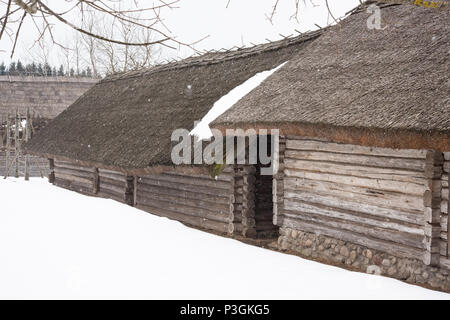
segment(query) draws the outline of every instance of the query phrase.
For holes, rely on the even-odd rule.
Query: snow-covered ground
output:
[[[386,299],[449,299],[450,295],[407,284],[393,279],[348,271],[297,257],[247,245],[240,242],[188,228],[177,222],[158,217],[114,201],[89,197],[52,186],[43,179],[33,179],[29,182],[16,179],[0,180],[0,298],[62,298],[114,298],[219,299],[243,298],[262,299],[304,299],[327,298]]]

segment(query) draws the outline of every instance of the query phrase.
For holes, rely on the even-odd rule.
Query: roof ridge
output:
[[[250,47],[239,47],[235,46],[229,49],[210,50],[203,54],[199,55],[195,54],[189,57],[174,61],[158,64],[144,69],[129,71],[107,77],[99,82],[106,82],[143,76],[164,71],[178,69],[199,65],[207,65],[246,57],[263,52],[266,52],[283,48],[312,40],[320,36],[329,26],[312,31],[302,32],[295,30],[300,35],[292,36],[294,35],[287,36],[281,35],[283,39],[272,41],[268,39],[268,43],[257,44]]]

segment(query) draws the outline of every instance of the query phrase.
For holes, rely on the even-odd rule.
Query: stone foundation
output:
[[[278,245],[281,250],[290,250],[297,253],[302,256],[323,261],[323,262],[373,274],[389,276],[409,283],[422,285],[431,287],[435,289],[450,292],[450,282],[449,269],[426,266],[422,261],[414,259],[400,258],[381,252],[343,241],[334,239],[326,236],[285,228],[281,228],[278,241]]]

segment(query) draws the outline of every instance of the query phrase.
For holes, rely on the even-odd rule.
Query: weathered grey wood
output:
[[[303,201],[298,201],[295,199],[285,199],[284,206],[285,210],[296,212],[300,215],[304,214],[305,212],[310,213],[327,218],[338,218],[347,221],[377,227],[384,228],[401,232],[419,235],[424,235],[423,226],[415,225],[404,223],[398,223],[390,221],[387,219],[377,219],[377,217],[364,214],[358,212],[341,209],[318,204],[315,204]]]
[[[191,191],[195,190],[200,193],[209,194],[214,195],[227,196],[232,192],[229,190],[218,188],[205,187],[201,185],[194,185],[196,186],[186,184],[178,183],[171,182],[154,179],[140,177],[138,182],[142,185],[146,185],[161,186],[165,187],[179,190],[184,191]]]
[[[303,150],[308,151],[321,151],[335,153],[353,154],[375,156],[379,156],[400,158],[404,158],[425,159],[426,155],[426,150],[404,149],[395,149],[376,147],[369,147],[356,145],[335,143],[315,140],[299,140],[287,139],[286,144],[287,149]]]
[[[94,171],[90,172],[83,170],[71,169],[63,167],[56,167],[58,166],[54,167],[54,172],[57,174],[68,175],[75,176],[88,179],[93,179],[94,175]]]
[[[284,214],[283,226],[294,229],[309,232],[313,232],[317,234],[322,234],[337,239],[349,242],[385,252],[389,253],[393,255],[402,257],[420,259],[423,257],[425,250],[403,245],[390,241],[375,238],[366,234],[360,234],[343,229],[334,227],[321,225],[313,222],[301,220],[297,217],[293,218]]]
[[[366,156],[362,155],[344,154],[321,152],[308,151],[286,150],[285,155],[286,158],[290,158],[304,160],[310,160],[330,162],[347,163],[385,168],[394,168],[411,170],[424,171],[425,165],[425,160],[407,159],[400,159],[385,157]]]
[[[424,208],[423,197],[413,195],[401,194],[399,193],[359,187],[323,181],[318,181],[306,179],[284,177],[284,187],[285,191],[289,189],[293,191],[299,190],[315,192],[325,192],[337,196],[341,196],[343,195],[359,202],[375,205],[385,208],[405,209],[416,210],[423,213]]]
[[[92,190],[93,184],[92,178],[90,179],[72,175],[60,173],[60,172],[55,171],[55,174],[56,178],[63,179],[70,181],[75,181],[73,182],[82,183],[91,186],[91,190]]]
[[[225,204],[217,203],[201,199],[194,199],[181,197],[175,193],[171,195],[161,195],[157,193],[153,193],[146,191],[141,191],[138,187],[137,196],[137,202],[139,203],[141,199],[146,199],[150,201],[154,199],[162,201],[168,201],[174,204],[178,204],[181,206],[185,206],[185,205],[198,208],[200,209],[205,208],[209,210],[217,211],[218,213],[225,214],[229,214],[232,210],[230,212],[230,203]]]
[[[137,182],[137,188],[139,191],[153,193],[163,196],[166,195],[172,195],[176,194],[181,198],[203,200],[216,203],[228,205],[230,202],[231,194],[222,196],[218,195],[219,196],[209,194],[205,194],[200,192],[196,192],[196,190],[191,189],[191,191],[183,191],[171,188],[166,188],[166,187],[143,184]]]
[[[198,185],[215,188],[229,190],[232,188],[230,182],[224,181],[217,181],[212,179],[206,180],[208,179],[194,179],[180,175],[172,175],[163,173],[158,175],[148,175],[141,177],[145,182],[147,178],[148,179],[154,179],[162,181],[173,182],[182,184],[193,185]]]
[[[176,220],[190,225],[207,229],[210,229],[225,233],[229,233],[230,223],[211,220],[200,217],[189,215],[184,214],[179,212],[172,211],[165,208],[164,209],[157,207],[142,204],[138,202],[137,208],[162,217],[166,217],[170,219]]]
[[[89,167],[85,167],[81,166],[71,163],[66,162],[62,162],[59,160],[55,160],[54,164],[55,168],[58,168],[63,169],[63,168],[67,169],[71,169],[79,171],[92,172],[93,170],[93,168]]]
[[[423,172],[403,170],[404,169],[383,168],[360,165],[356,165],[345,163],[323,162],[317,163],[317,161],[290,159],[286,158],[285,161],[285,169],[294,169],[312,172],[333,173],[343,175],[360,177],[408,182],[419,184],[424,184],[426,179]]]
[[[137,205],[153,206],[151,207],[161,208],[175,212],[181,213],[187,215],[203,218],[215,221],[225,222],[230,223],[230,212],[220,212],[214,211],[204,208],[199,208],[193,207],[186,205],[181,206],[177,204],[174,204],[168,201],[160,200],[153,198],[140,198],[138,194]]]
[[[374,179],[365,178],[325,173],[320,173],[303,171],[291,169],[285,169],[284,173],[286,177],[294,177],[307,179],[320,181],[324,181],[349,185],[360,187],[404,193],[421,196],[426,189],[424,185],[406,182],[402,182],[390,180]]]
[[[112,192],[125,195],[126,191],[126,190],[125,186],[119,187],[118,186],[106,183],[103,182],[100,177],[100,179],[99,190],[102,191],[106,189]]]
[[[285,196],[286,199],[295,199],[311,203],[315,203],[332,207],[375,216],[389,220],[392,220],[416,225],[418,227],[422,227],[424,223],[424,218],[422,213],[416,211],[398,210],[391,208],[384,208],[374,205],[370,205],[363,202],[355,202],[348,198],[340,197],[318,192],[313,193],[309,192],[301,191],[292,192],[286,189]]]
[[[208,175],[196,174],[191,174],[172,172],[164,172],[164,174],[170,175],[188,177],[197,180],[219,181],[229,182],[233,179],[234,173],[230,172],[223,172],[222,170],[222,173],[214,179],[212,177]]]

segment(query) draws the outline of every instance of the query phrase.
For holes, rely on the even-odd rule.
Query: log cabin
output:
[[[33,138],[26,147],[28,153],[48,158],[51,172],[48,179],[55,185],[88,195],[113,199],[157,215],[177,220],[192,226],[227,234],[249,237],[277,236],[278,228],[272,224],[272,203],[254,202],[258,197],[271,200],[272,181],[260,175],[256,165],[230,165],[215,179],[211,179],[206,166],[175,166],[171,160],[172,132],[176,129],[193,129],[195,121],[200,120],[221,97],[256,74],[280,65],[305,48],[321,34],[320,30],[273,42],[236,50],[214,52],[146,69],[109,76],[95,85]]]
[[[237,128],[255,130],[276,128],[280,131],[279,148],[280,169],[273,177],[273,220],[280,228],[279,247],[303,256],[365,272],[384,275],[446,291],[450,291],[449,223],[450,95],[449,67],[450,11],[413,6],[380,3],[381,30],[367,28],[367,22],[372,14],[364,5],[356,9],[347,19],[332,27],[212,123],[212,127],[221,130]]]

